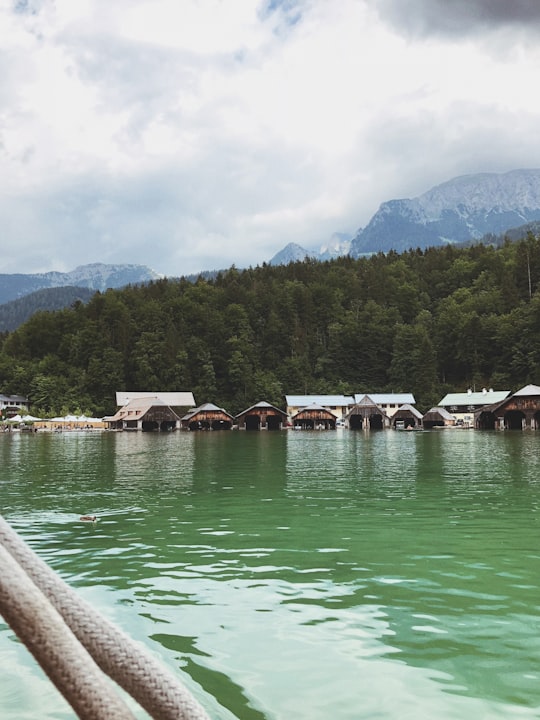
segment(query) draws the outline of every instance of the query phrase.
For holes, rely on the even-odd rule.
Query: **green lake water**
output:
[[[215,720],[362,720],[540,718],[540,433],[447,430],[427,432],[301,432],[6,434],[0,437],[0,512],[29,543],[83,597],[176,672]],[[0,617],[0,719],[5,720],[67,719],[75,716]],[[100,517],[95,525],[78,521],[85,512]]]

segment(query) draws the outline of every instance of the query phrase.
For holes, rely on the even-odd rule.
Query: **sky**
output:
[[[139,263],[169,277],[207,270],[260,265],[292,241],[308,249],[324,246],[334,233],[356,234],[387,199],[414,197],[451,178],[465,174],[540,167],[540,2],[534,0],[207,0],[0,0],[0,273],[67,271],[88,263]]]

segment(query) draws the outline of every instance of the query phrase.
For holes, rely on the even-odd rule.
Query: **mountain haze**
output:
[[[117,288],[132,284],[138,284],[161,278],[159,274],[145,266],[128,264],[109,265],[100,263],[95,263],[77,267],[72,271],[65,273],[52,271],[47,273],[27,274],[0,274],[0,304],[6,303],[42,289],[72,286],[80,287],[103,291],[109,288]]]

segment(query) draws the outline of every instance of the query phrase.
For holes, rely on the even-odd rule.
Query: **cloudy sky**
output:
[[[383,200],[415,196],[457,175],[540,166],[540,2],[536,0],[215,0],[0,0],[0,273],[63,271],[91,262],[144,264],[167,276],[264,262],[290,241],[309,248],[323,246],[335,232],[353,233],[368,222]]]

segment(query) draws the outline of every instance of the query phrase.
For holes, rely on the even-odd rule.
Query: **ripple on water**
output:
[[[0,483],[2,510],[36,550],[89,600],[137,639],[148,644],[192,686],[212,711],[212,718],[350,720],[404,717],[454,718],[536,718],[540,700],[537,666],[540,649],[538,583],[540,559],[535,543],[540,515],[538,435],[470,433],[269,433],[163,437],[126,434],[87,442],[35,437],[32,442],[0,443],[3,471]],[[0,717],[19,720],[42,706],[37,691],[27,692],[26,684],[43,691],[43,717],[63,717],[64,707],[48,711],[49,691],[8,631],[0,629],[0,658],[10,683],[9,691],[0,682]],[[95,527],[78,522],[78,515],[89,512],[100,516]]]

